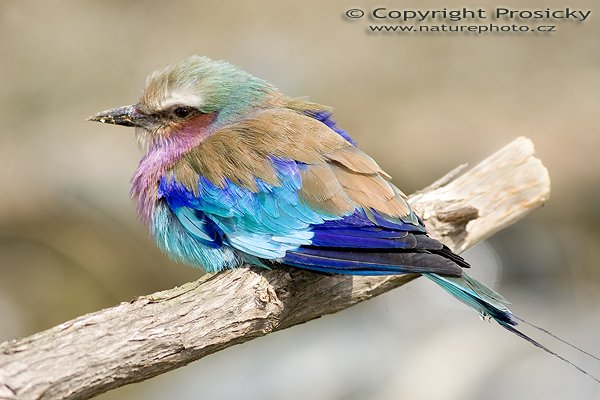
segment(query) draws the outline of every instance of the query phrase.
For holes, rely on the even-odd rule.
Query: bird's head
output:
[[[141,97],[138,103],[131,105],[110,109],[89,117],[89,120],[125,126],[136,127],[136,136],[145,148],[163,145],[180,139],[185,140],[195,137],[202,140],[218,127],[234,121],[257,109],[263,108],[280,96],[278,90],[266,82],[247,73],[224,61],[215,61],[207,57],[193,56],[177,64],[154,72],[148,77]]]

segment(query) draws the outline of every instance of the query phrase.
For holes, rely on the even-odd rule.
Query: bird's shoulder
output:
[[[172,166],[171,171],[182,178],[187,187],[190,179],[195,180],[197,175],[204,176],[219,187],[227,180],[238,183],[255,190],[255,179],[258,178],[270,184],[276,184],[276,175],[270,160],[276,158],[289,159],[308,164],[314,164],[324,161],[323,156],[347,146],[347,141],[335,134],[325,125],[314,119],[287,108],[272,108],[254,112],[240,120],[219,128],[201,143],[188,151]]]
[[[172,167],[167,175],[184,186],[191,192],[198,196],[199,179],[203,179],[221,190],[233,185],[253,193],[259,192],[265,187],[278,187],[286,184],[286,180],[298,178],[287,173],[290,163],[294,164],[293,169],[298,172],[301,182],[297,189],[299,198],[312,207],[332,215],[346,215],[358,208],[372,209],[382,214],[394,217],[404,217],[412,214],[404,194],[391,183],[389,175],[367,154],[329,126],[310,114],[286,107],[259,110],[243,119],[218,129],[200,144],[182,156]]]

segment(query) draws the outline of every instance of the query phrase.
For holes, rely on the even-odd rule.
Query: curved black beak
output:
[[[129,105],[125,106],[106,110],[89,117],[86,120],[131,127],[145,127],[148,125],[149,119],[147,115],[141,113],[137,105]]]

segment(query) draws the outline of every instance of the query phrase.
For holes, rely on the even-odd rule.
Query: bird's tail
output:
[[[498,293],[464,273],[459,277],[448,277],[435,274],[422,274],[437,284],[453,296],[465,304],[474,309],[483,317],[493,319],[504,328],[510,332],[563,361],[600,383],[600,380],[568,359],[551,350],[537,341],[528,336],[516,328],[518,322],[522,322],[564,343],[580,352],[600,361],[600,358],[575,346],[567,341],[560,338],[545,329],[528,322],[516,316],[506,307],[507,301]]]

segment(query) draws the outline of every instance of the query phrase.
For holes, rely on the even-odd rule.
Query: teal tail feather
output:
[[[598,357],[585,351],[565,340],[560,338],[543,328],[537,326],[514,315],[506,306],[509,303],[498,293],[464,273],[461,277],[447,277],[434,274],[422,274],[437,284],[453,296],[462,302],[475,310],[484,318],[490,318],[495,320],[501,326],[510,332],[570,365],[591,378],[600,383],[599,379],[561,355],[551,350],[537,341],[515,328],[519,321],[524,323],[566,344],[580,352],[600,361]]]
[[[474,309],[483,317],[492,318],[502,325],[517,326],[517,320],[506,306],[508,303],[501,295],[463,272],[462,277],[448,277],[435,274],[422,274],[440,286],[453,296],[465,304]]]

